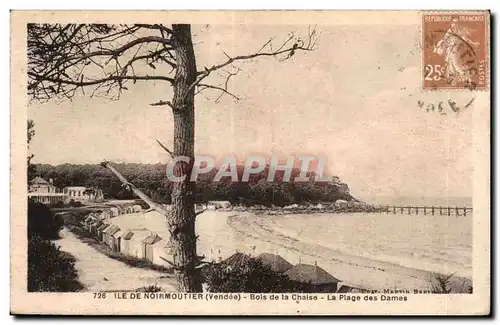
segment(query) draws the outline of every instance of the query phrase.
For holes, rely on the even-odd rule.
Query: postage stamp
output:
[[[484,315],[490,312],[490,104],[488,45],[489,12],[343,11],[11,11],[11,314],[103,315]]]
[[[489,78],[489,19],[490,13],[486,11],[470,12],[424,12],[422,16],[422,38],[423,88],[427,90],[484,90],[488,88]]]

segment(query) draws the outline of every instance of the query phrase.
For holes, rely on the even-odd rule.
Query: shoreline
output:
[[[314,244],[308,243],[281,233],[262,224],[259,219],[265,218],[264,215],[256,215],[251,212],[240,213],[236,214],[227,212],[225,215],[227,226],[239,236],[239,251],[253,255],[257,255],[263,252],[278,253],[294,265],[300,262],[310,264],[318,263],[318,265],[334,276],[340,278],[344,284],[369,290],[381,291],[386,290],[421,290],[425,291],[431,289],[431,280],[434,274],[441,273],[409,267],[390,262],[352,254]],[[450,278],[450,286],[456,290],[472,282],[472,277],[455,275]],[[252,245],[245,245],[245,241]]]

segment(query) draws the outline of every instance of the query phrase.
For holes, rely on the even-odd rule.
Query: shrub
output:
[[[72,292],[81,290],[83,286],[77,279],[77,272],[74,266],[75,260],[73,256],[65,252],[60,251],[59,247],[38,235],[31,235],[28,241],[28,292]]]
[[[162,288],[155,285],[149,285],[151,286],[146,286],[138,288],[136,291],[139,292],[161,292],[162,290]]]
[[[227,265],[223,263],[212,264],[207,266],[203,269],[203,273],[209,292],[237,292],[260,293],[296,292],[296,289],[288,277],[280,273],[276,273],[269,267],[265,265],[260,261],[255,259],[249,259],[236,267]]]
[[[37,235],[45,239],[59,239],[59,231],[63,228],[64,224],[63,220],[58,215],[54,215],[50,209],[45,205],[41,203],[37,203],[32,201],[28,201],[28,236]]]

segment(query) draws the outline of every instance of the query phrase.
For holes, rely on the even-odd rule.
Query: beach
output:
[[[207,211],[198,217],[196,228],[199,237],[198,252],[212,260],[224,259],[237,251],[255,255],[265,252],[279,254],[293,264],[301,263],[316,264],[341,280],[344,284],[371,290],[420,290],[425,291],[431,288],[432,273],[454,274],[452,281],[458,286],[467,278],[472,278],[472,216],[424,216],[371,213],[288,215],[272,216],[238,212]]]
[[[219,262],[239,251],[254,256],[266,252],[280,255],[294,265],[299,263],[316,264],[340,280],[341,284],[364,289],[382,291],[387,290],[430,291],[433,273],[453,274],[452,283],[454,288],[463,288],[465,279],[472,280],[472,213],[466,216],[428,215],[381,213],[322,213],[273,215],[236,211],[208,210],[198,216],[196,222],[196,232],[199,237],[197,251],[199,255],[205,256],[205,260]],[[160,273],[150,271],[136,270],[104,256],[99,257],[99,263],[95,263],[99,253],[83,243],[76,243],[71,233],[64,233],[64,238],[58,242],[63,249],[75,254],[83,282],[93,288],[120,287],[124,282],[114,284],[103,280],[100,272],[91,272],[95,268],[101,268],[102,262],[107,263],[106,272],[111,272],[109,279],[116,279],[112,270],[117,269],[135,279],[133,287],[151,283]],[[169,234],[165,217],[155,212],[124,214],[110,220],[123,229],[149,229],[168,240]],[[173,287],[172,279],[164,279],[168,287]]]

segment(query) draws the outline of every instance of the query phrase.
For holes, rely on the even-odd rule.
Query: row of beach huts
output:
[[[145,259],[157,265],[165,265],[165,261],[160,256],[164,255],[164,249],[167,244],[165,240],[152,230],[146,228],[128,229],[121,229],[118,225],[111,222],[113,218],[126,214],[142,212],[143,210],[140,205],[133,205],[129,206],[118,206],[107,208],[97,212],[93,212],[86,216],[83,223],[85,229],[114,252],[118,252],[124,255],[141,259]]]

